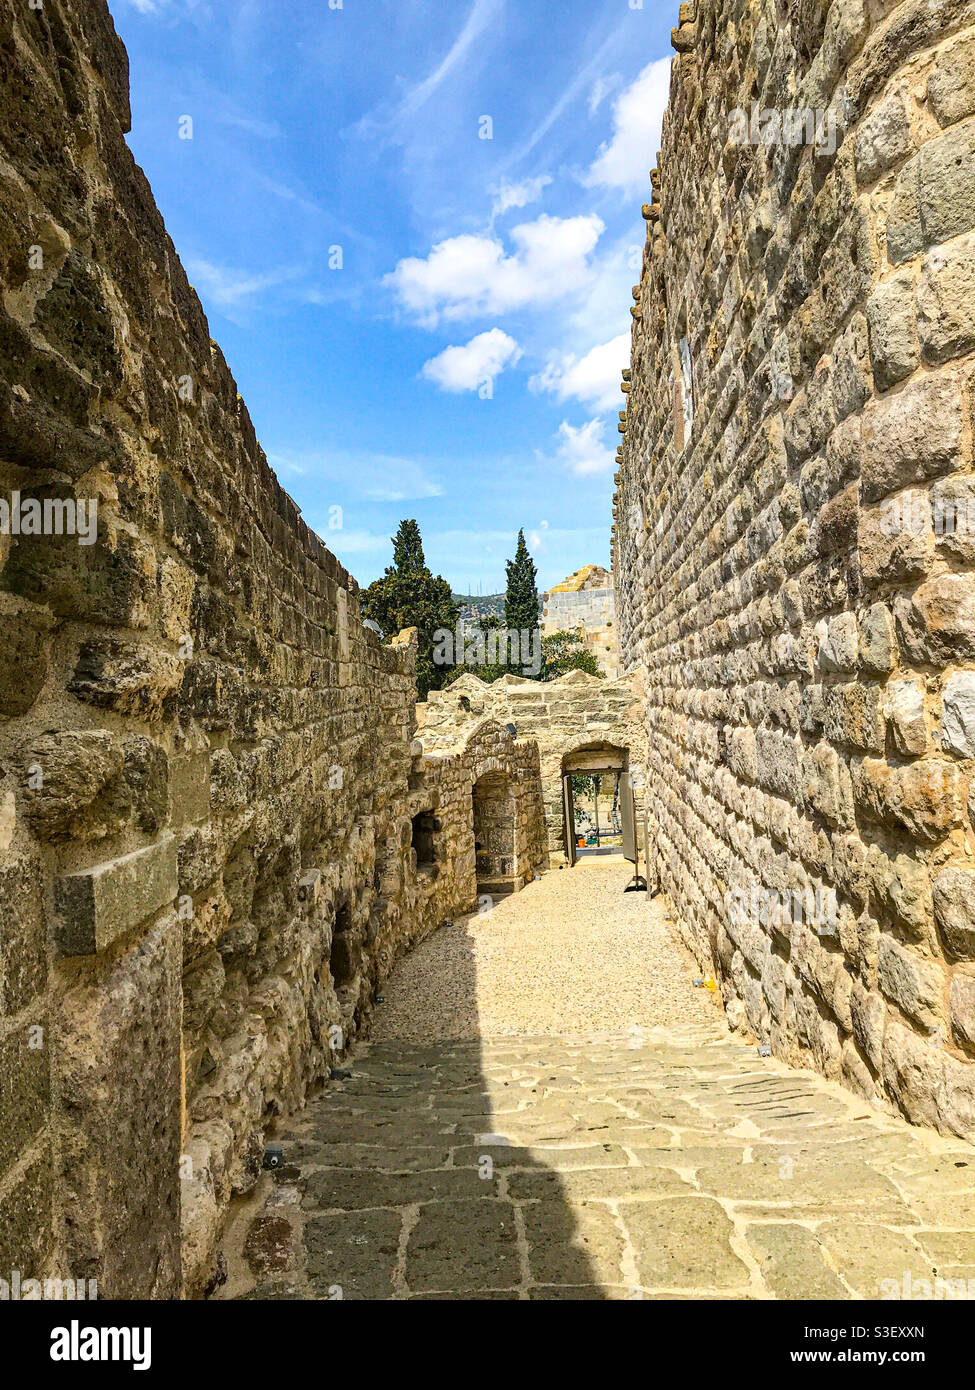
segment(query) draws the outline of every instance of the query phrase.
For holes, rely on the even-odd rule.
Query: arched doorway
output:
[[[514,891],[517,871],[515,845],[514,802],[508,777],[500,772],[487,772],[473,784],[472,794],[475,853],[475,868],[478,893],[499,894]]]
[[[586,856],[618,854],[633,859],[633,802],[628,773],[629,755],[627,748],[604,742],[592,742],[577,748],[562,757],[563,817],[563,837],[566,859],[570,866]]]

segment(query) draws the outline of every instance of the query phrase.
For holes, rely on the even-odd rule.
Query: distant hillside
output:
[[[453,593],[452,597],[454,602],[460,605],[462,609],[462,616],[466,617],[495,615],[503,618],[504,610],[505,593],[501,593],[489,595],[469,595]]]

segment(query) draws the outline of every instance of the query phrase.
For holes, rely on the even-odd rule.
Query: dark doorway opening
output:
[[[475,853],[475,868],[478,892],[496,895],[513,891],[516,877],[515,832],[512,794],[508,779],[502,773],[487,773],[474,784],[472,792]]]

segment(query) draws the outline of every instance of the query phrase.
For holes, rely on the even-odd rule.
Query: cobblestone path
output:
[[[727,1034],[719,1011],[700,1013],[687,961],[669,937],[663,906],[639,896],[649,952],[657,962],[669,950],[698,1020],[657,1026],[644,1019],[603,1033],[571,1031],[423,1042],[389,1035],[359,1047],[349,1063],[352,1073],[283,1129],[284,1165],[266,1176],[229,1230],[225,1247],[230,1277],[218,1296],[275,1299],[867,1298],[928,1292],[975,1293],[975,1149],[908,1126],[811,1073],[792,1071]],[[532,900],[572,894],[575,872],[549,876],[495,910],[498,921],[466,924],[474,933],[504,930],[502,914],[516,911],[532,932]],[[450,949],[450,934],[440,933],[425,944],[430,964],[427,1008],[436,1009],[437,937]],[[597,871],[618,891],[625,871],[610,863]],[[591,932],[603,930],[612,899],[592,915]],[[512,991],[532,989],[516,972],[507,983]],[[539,946],[552,951],[555,942],[538,928]]]

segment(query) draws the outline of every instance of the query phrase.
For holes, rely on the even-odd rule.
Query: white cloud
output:
[[[655,161],[660,142],[663,115],[669,98],[671,58],[662,58],[649,64],[629,87],[620,94],[613,105],[613,134],[611,140],[603,144],[583,181],[586,185],[616,188],[631,196],[647,190],[649,172]]]
[[[532,178],[527,178],[519,182],[511,183],[503,179],[500,184],[490,190],[494,196],[494,204],[492,214],[492,221],[509,210],[523,207],[537,200],[543,189],[552,183],[552,178],[548,174]]]
[[[580,427],[574,427],[564,420],[558,430],[560,459],[574,474],[589,475],[611,471],[614,464],[614,454],[602,441],[604,422],[596,417]]]
[[[449,346],[437,356],[425,363],[422,372],[423,376],[432,381],[445,391],[453,392],[474,391],[488,383],[493,389],[494,381],[506,366],[513,365],[521,355],[521,350],[516,340],[498,328],[476,335],[464,346]]]
[[[589,257],[605,227],[601,219],[593,215],[561,219],[542,214],[536,221],[515,226],[509,235],[517,250],[507,256],[502,242],[494,237],[468,234],[453,237],[437,244],[426,259],[411,257],[400,261],[383,283],[395,290],[402,304],[428,326],[435,326],[441,316],[449,320],[504,313],[529,305],[543,304],[580,290],[591,277]]]
[[[544,370],[529,380],[531,390],[552,392],[561,401],[573,399],[601,410],[610,409],[619,402],[621,373],[629,361],[631,346],[630,332],[626,332],[592,349],[580,358],[570,354],[549,362]]]
[[[527,539],[527,544],[533,555],[542,550],[549,527],[547,520],[542,520],[539,525],[538,529],[530,530]]]

